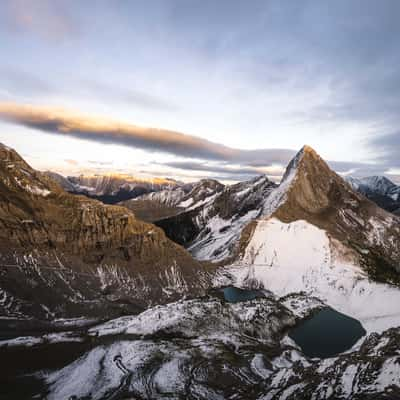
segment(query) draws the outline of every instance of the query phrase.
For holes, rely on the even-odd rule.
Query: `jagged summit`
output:
[[[293,213],[293,218],[301,216],[297,214],[314,213],[319,213],[329,207],[330,202],[335,201],[331,196],[340,197],[339,192],[343,194],[348,188],[343,179],[330,169],[328,165],[318,154],[314,149],[307,145],[302,148],[290,162],[286,170],[281,184],[285,192],[285,203],[289,203],[287,208],[289,213]]]
[[[309,163],[320,163],[327,164],[323,160],[318,154],[312,147],[308,145],[304,145],[292,159],[289,163],[282,178],[281,182],[287,181],[287,180],[292,178],[301,165]]]

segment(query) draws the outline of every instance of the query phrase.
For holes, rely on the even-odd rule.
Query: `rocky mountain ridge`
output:
[[[219,280],[220,285],[263,288],[281,296],[301,291],[317,297],[339,311],[361,321],[367,331],[375,332],[398,326],[400,319],[400,246],[400,229],[399,218],[383,210],[362,195],[354,191],[351,186],[329,168],[313,149],[305,146],[290,163],[281,184],[264,199],[263,213],[244,230],[241,239],[240,252],[226,266],[226,279]]]
[[[172,179],[160,178],[142,178],[124,174],[104,174],[71,176],[65,177],[59,174],[49,171],[45,171],[44,174],[57,181],[66,191],[77,194],[82,194],[101,201],[107,204],[114,204],[140,196],[144,194],[168,189],[172,189],[185,185]]]
[[[14,150],[2,145],[0,151],[0,259],[1,263],[0,288],[2,295],[2,313],[10,316],[36,314],[42,317],[58,315],[64,316],[82,313],[91,312],[90,308],[96,308],[104,314],[119,312],[117,308],[144,307],[151,303],[167,301],[201,289],[207,274],[203,267],[185,250],[167,238],[161,229],[139,220],[128,209],[118,206],[106,206],[98,201],[66,193],[56,182],[31,168]],[[21,282],[18,288],[15,281]]]
[[[218,193],[222,191],[224,187],[220,182],[212,179],[202,179],[195,183],[184,184],[172,189],[167,189],[160,191],[146,194],[130,200],[120,203],[120,205],[125,206],[135,213],[139,218],[149,222],[152,222],[173,216],[185,211],[189,211],[195,209],[208,202]]]
[[[180,244],[184,245],[197,258],[201,260],[220,261],[232,256],[239,245],[239,240],[242,230],[262,213],[262,205],[265,199],[277,185],[264,176],[260,176],[249,181],[223,187],[221,191],[207,198],[203,202],[190,205],[184,212],[155,222],[156,225],[164,229],[168,237]]]

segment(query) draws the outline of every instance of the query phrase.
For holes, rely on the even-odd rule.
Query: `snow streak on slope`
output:
[[[232,247],[238,239],[243,228],[260,214],[258,210],[253,210],[240,217],[227,219],[223,219],[217,215],[208,220],[204,228],[205,234],[197,239],[193,245],[188,248],[192,255],[198,260],[211,260],[213,262],[221,261],[230,256]]]
[[[160,190],[162,191],[148,193],[137,197],[129,201],[134,201],[147,200],[155,202],[169,206],[176,206],[182,199],[186,194],[182,188],[178,187],[179,188]]]
[[[250,282],[259,282],[267,289],[280,296],[295,292],[304,291],[319,298],[334,308],[361,321],[367,331],[382,331],[387,328],[400,325],[400,290],[385,284],[381,284],[370,281],[365,273],[353,262],[349,259],[341,259],[335,255],[341,252],[336,246],[342,246],[331,240],[324,231],[305,221],[301,220],[286,224],[274,218],[259,221],[239,266],[228,267],[228,271],[234,278],[237,284],[244,286]]]

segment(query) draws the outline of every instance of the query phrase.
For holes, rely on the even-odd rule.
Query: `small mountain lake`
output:
[[[360,338],[367,333],[359,321],[353,318],[343,314],[331,308],[325,308],[310,318],[302,322],[289,333],[289,337],[295,341],[301,348],[306,356],[310,357],[327,358],[335,356],[350,349]]]
[[[263,293],[259,290],[242,289],[233,286],[229,286],[221,289],[223,293],[224,299],[228,302],[232,302],[232,303],[245,301],[250,300],[261,297],[265,297]]]

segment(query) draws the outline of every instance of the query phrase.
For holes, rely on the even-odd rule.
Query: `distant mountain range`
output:
[[[43,173],[57,182],[65,190],[71,193],[79,194],[83,194],[87,196],[101,201],[107,204],[115,204],[119,202],[137,197],[141,195],[165,189],[175,188],[183,185],[182,183],[172,179],[160,178],[152,178],[146,179],[123,174],[89,175],[71,176],[65,177],[59,174],[49,171]]]
[[[386,210],[398,215],[400,215],[400,186],[395,184],[387,178],[383,176],[370,176],[372,177],[359,178],[347,177],[346,180],[350,183],[354,190],[356,190],[364,195]]]
[[[145,179],[123,174],[90,175],[70,176],[65,177],[60,174],[50,171],[46,171],[42,173],[54,180],[65,190],[74,194],[82,194],[101,201],[106,204],[115,204],[120,203],[135,212],[138,217],[150,222],[176,214],[186,209],[191,198],[193,198],[192,209],[196,204],[198,195],[194,192],[189,194],[192,189],[202,190],[208,183],[215,186],[215,192],[223,189],[224,185],[213,179],[203,179],[198,182],[184,183],[172,179],[162,178]],[[397,215],[400,215],[400,186],[395,184],[384,176],[374,176],[359,178],[348,176],[344,179],[357,191],[365,196],[382,208]],[[244,181],[241,185],[246,184]]]

